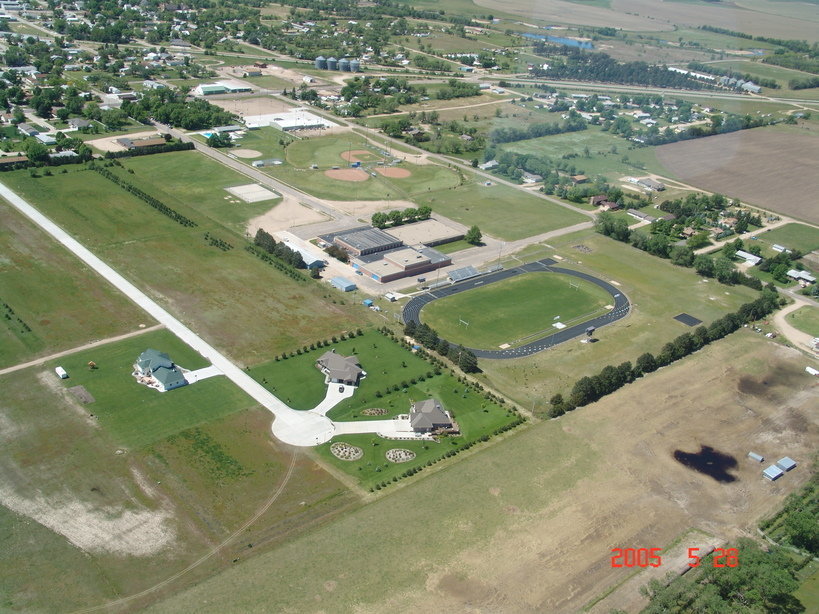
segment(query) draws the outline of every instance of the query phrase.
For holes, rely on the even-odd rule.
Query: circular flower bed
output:
[[[388,460],[394,463],[401,463],[410,461],[415,459],[416,455],[413,451],[405,449],[395,448],[387,451],[385,455]]]
[[[351,461],[359,460],[363,455],[363,450],[359,447],[342,442],[336,442],[331,445],[330,450],[333,455],[340,460]]]
[[[384,415],[387,413],[387,410],[383,408],[367,408],[369,409],[362,410],[361,413],[363,415],[373,416]]]

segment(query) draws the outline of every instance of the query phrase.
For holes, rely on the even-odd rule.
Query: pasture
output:
[[[428,205],[435,211],[467,226],[476,225],[485,233],[502,240],[513,241],[579,223],[590,219],[583,215],[554,203],[509,186],[494,183],[490,186],[475,182],[470,182],[453,189],[434,191],[418,194],[415,201],[422,205]]]
[[[819,137],[808,132],[782,127],[760,128],[666,145],[656,148],[657,159],[674,175],[686,182],[703,189],[724,194],[764,208],[815,223],[819,223],[819,210],[806,195],[819,192],[819,175],[815,171],[814,161],[819,158]]]
[[[359,510],[173,596],[147,611],[168,614],[187,612],[193,602],[204,614],[232,609],[247,612],[301,610],[318,598],[327,611],[462,611],[467,610],[576,612],[634,571],[610,568],[611,547],[661,547],[670,545],[686,526],[707,526],[715,535],[729,537],[737,531],[752,531],[757,518],[774,510],[807,479],[807,472],[794,473],[772,485],[761,479],[758,466],[742,461],[749,448],[773,456],[784,446],[797,457],[810,456],[817,432],[816,417],[810,413],[816,397],[800,374],[804,361],[801,355],[747,332],[739,332],[686,359],[630,385],[617,394],[556,420],[539,423],[472,455],[403,487]],[[735,482],[721,484],[674,461],[674,449],[697,450],[702,441],[738,458]],[[269,583],[270,577],[288,577],[288,583]]]
[[[434,301],[425,306],[421,314],[422,320],[450,342],[481,349],[496,349],[503,344],[514,346],[530,341],[543,331],[556,332],[553,324],[558,321],[565,325],[573,325],[603,313],[611,298],[604,290],[583,280],[553,273],[530,273]]]
[[[99,339],[137,330],[140,323],[152,325],[154,321],[90,270],[21,214],[0,200],[0,328],[0,369],[44,355],[64,350]]]
[[[200,334],[241,364],[256,363],[270,359],[276,353],[337,331],[339,318],[349,325],[361,325],[368,321],[371,313],[333,297],[332,291],[318,284],[293,280],[243,250],[244,235],[218,223],[180,198],[172,202],[175,210],[199,223],[199,227],[187,228],[175,223],[93,171],[72,170],[67,173],[33,179],[25,172],[12,172],[4,174],[4,182],[127,277],[133,280]],[[235,246],[226,252],[207,241],[206,234]],[[154,180],[160,186],[168,175],[157,159]],[[236,207],[254,206],[243,203]]]
[[[599,372],[605,365],[617,365],[626,360],[633,362],[644,352],[658,353],[664,344],[680,334],[692,330],[672,319],[680,312],[689,313],[707,324],[756,297],[758,293],[746,287],[736,286],[730,287],[700,277],[691,269],[682,268],[588,230],[562,236],[548,241],[550,247],[537,246],[517,255],[528,261],[557,254],[563,258],[559,266],[580,270],[605,280],[622,289],[632,304],[631,315],[601,329],[594,344],[583,344],[578,340],[566,343],[524,359],[481,361],[485,380],[527,408],[534,406],[538,412],[547,407],[549,398],[556,393],[567,394],[580,376]]]
[[[800,251],[804,254],[819,249],[819,229],[802,224],[792,223],[759,234],[757,236],[759,240],[770,245],[777,244],[781,245],[789,249],[795,249]]]

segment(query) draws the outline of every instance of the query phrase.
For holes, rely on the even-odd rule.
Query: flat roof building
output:
[[[415,245],[422,244],[430,247],[458,240],[464,238],[464,233],[450,227],[435,219],[429,219],[386,229],[385,232],[408,245]]]
[[[783,475],[783,471],[775,465],[771,465],[762,472],[764,477],[772,481],[776,480]]]
[[[784,471],[789,471],[795,468],[797,464],[794,460],[789,457],[784,457],[776,462],[776,466],[780,469]]]
[[[330,279],[330,284],[340,290],[344,292],[348,292],[356,290],[357,287],[356,284],[350,281],[345,278],[338,276]]]
[[[353,268],[377,281],[384,283],[442,268],[451,264],[451,258],[432,248],[418,246],[417,248],[403,247],[388,251],[363,256],[352,261]]]
[[[326,119],[303,108],[296,108],[291,111],[259,115],[245,116],[244,121],[247,126],[272,126],[277,127],[283,131],[309,130],[338,127],[338,124]]]
[[[335,236],[333,242],[340,247],[344,249],[354,256],[360,256],[384,251],[396,248],[403,245],[402,241],[381,230],[374,228],[366,228]]]

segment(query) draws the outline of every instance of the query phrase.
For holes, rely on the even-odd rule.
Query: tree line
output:
[[[162,145],[158,145],[149,147],[143,147],[122,151],[109,151],[104,154],[105,159],[112,159],[150,155],[169,152],[193,150],[195,148],[194,143],[190,142],[174,141],[170,141]]]
[[[404,333],[428,349],[436,352],[452,361],[465,373],[475,373],[480,372],[476,355],[470,350],[465,348],[461,345],[453,345],[440,337],[436,331],[424,323],[418,324],[413,320],[409,320],[404,327]]]
[[[408,208],[401,210],[394,210],[390,212],[377,212],[372,215],[371,220],[371,224],[376,228],[383,229],[389,226],[398,226],[406,223],[410,223],[429,219],[433,210],[428,206],[422,206],[418,208]]]
[[[672,341],[665,344],[656,356],[646,351],[637,358],[634,365],[629,360],[617,366],[606,366],[596,375],[583,377],[576,381],[568,397],[564,399],[562,393],[555,394],[550,400],[549,417],[556,417],[574,409],[594,402],[642,376],[668,365],[737,330],[745,324],[764,318],[780,306],[780,301],[775,289],[771,287],[765,289],[760,297],[752,302],[743,304],[736,312],[727,314],[711,323],[708,327],[698,326],[693,333],[683,333]]]
[[[569,117],[561,123],[557,122],[548,122],[532,124],[521,128],[512,127],[504,128],[496,128],[490,131],[488,135],[489,141],[493,144],[497,144],[506,143],[536,138],[544,136],[585,130],[588,127],[586,121],[576,113],[574,117]]]
[[[138,198],[162,214],[183,226],[190,227],[194,227],[198,225],[197,223],[176,211],[170,207],[126,181],[107,169],[99,166],[91,162],[88,168],[97,172],[104,177]]]
[[[292,249],[283,242],[276,242],[273,236],[261,229],[258,229],[254,238],[254,245],[258,247],[268,254],[273,255],[285,264],[297,269],[305,269],[306,265],[301,254],[297,251]]]

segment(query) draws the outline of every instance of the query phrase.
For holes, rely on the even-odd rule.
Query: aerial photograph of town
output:
[[[465,613],[474,614],[817,614],[819,601],[819,0],[0,0],[0,613],[299,614]]]

